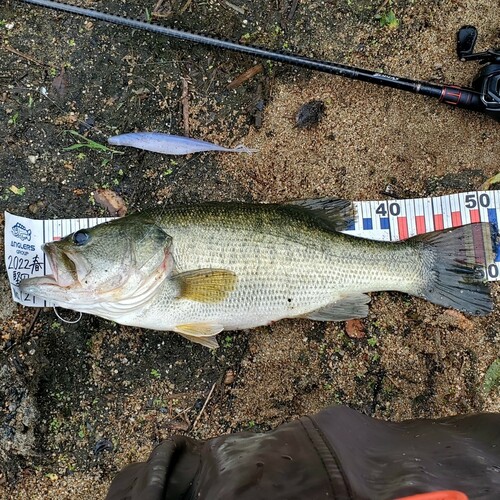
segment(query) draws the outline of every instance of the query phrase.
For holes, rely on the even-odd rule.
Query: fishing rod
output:
[[[436,98],[439,102],[483,113],[500,122],[500,48],[490,49],[480,53],[473,53],[477,37],[477,30],[472,26],[464,26],[457,33],[457,55],[462,61],[477,60],[483,65],[474,79],[470,88],[453,85],[441,85],[406,78],[298,55],[287,51],[272,51],[259,46],[242,44],[229,40],[162,26],[157,24],[76,6],[53,0],[20,0],[26,3],[82,16],[132,28],[143,30],[173,38],[245,54],[273,61],[307,68],[313,70],[410,92]]]

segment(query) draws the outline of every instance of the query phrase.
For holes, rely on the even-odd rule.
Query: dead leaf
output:
[[[235,379],[235,372],[231,369],[229,369],[226,373],[224,380],[224,384],[226,385],[230,385],[234,383]]]
[[[60,72],[54,79],[52,83],[52,87],[61,98],[65,96],[68,85],[68,79],[65,72],[65,69],[66,68],[62,67]]]
[[[97,189],[94,193],[94,199],[97,204],[108,211],[111,216],[117,216],[121,217],[126,215],[127,211],[127,208],[124,201],[118,194],[111,190],[107,189]]]
[[[447,321],[452,325],[458,327],[459,329],[468,331],[474,329],[474,323],[460,312],[456,310],[451,309],[444,311],[443,315],[447,317]]]
[[[171,1],[167,0],[158,0],[152,11],[152,17],[161,18],[167,18],[171,17],[174,13],[173,7]]]
[[[321,120],[325,112],[325,105],[323,101],[319,100],[312,100],[302,105],[297,113],[295,119],[296,127],[303,129],[307,128],[311,128],[317,125]]]
[[[351,338],[365,338],[366,334],[363,322],[358,319],[351,319],[346,322],[346,334]]]
[[[500,183],[500,172],[492,177],[486,180],[483,184],[480,189],[483,190],[487,190],[491,188],[491,186],[496,184]]]
[[[59,116],[55,118],[54,119],[54,123],[57,125],[61,125],[70,126],[74,124],[80,120],[79,116],[77,113],[71,112],[66,115]]]
[[[168,430],[179,431],[187,431],[190,425],[186,422],[175,420],[166,423],[166,426],[170,429]]]
[[[490,365],[485,374],[483,385],[483,391],[488,395],[491,391],[493,389],[500,386],[500,358],[498,358]]]

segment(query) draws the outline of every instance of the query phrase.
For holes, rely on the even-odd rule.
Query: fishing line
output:
[[[53,308],[55,314],[59,320],[65,323],[70,324],[75,324],[79,322],[82,318],[83,315],[82,312],[79,312],[79,317],[75,320],[70,320],[66,319],[61,316],[60,315],[57,310],[57,306],[54,305]]]

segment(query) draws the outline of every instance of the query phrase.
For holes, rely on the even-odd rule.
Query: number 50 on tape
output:
[[[484,222],[489,222],[497,233],[500,207],[500,191],[474,191],[436,197],[380,201],[367,201],[355,202],[358,216],[355,222],[345,232],[349,234],[371,239],[390,241],[396,241],[406,239],[413,236],[439,230],[452,228],[471,223]],[[488,264],[487,269],[488,278],[491,282],[500,278],[500,247],[497,247],[495,261]]]
[[[357,212],[357,219],[344,233],[370,239],[388,241],[397,241],[428,232],[456,227],[466,224],[478,222],[489,222],[498,233],[498,226],[500,203],[500,191],[476,191],[438,197],[400,200],[354,202]],[[14,300],[28,306],[46,306],[45,301],[32,296],[22,296],[18,285],[21,280],[29,277],[45,275],[51,272],[50,267],[41,249],[44,243],[58,239],[79,229],[90,227],[110,219],[90,218],[46,220],[36,220],[16,216],[5,212],[5,257],[7,270]],[[494,262],[488,263],[486,270],[489,281],[500,280],[500,248],[497,247]]]

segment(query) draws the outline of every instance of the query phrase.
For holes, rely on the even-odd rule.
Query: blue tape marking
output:
[[[373,223],[371,218],[363,218],[363,229],[365,230],[369,230],[373,229]]]
[[[349,224],[346,228],[346,230],[354,230],[355,228],[355,222],[354,220],[349,223]]]
[[[496,208],[489,208],[487,209],[488,215],[488,220],[492,226],[492,230],[493,236],[496,240],[498,233],[498,229],[499,231],[498,225],[497,212]],[[496,262],[500,261],[500,245],[498,245],[496,249],[496,251],[495,262]]]
[[[389,222],[389,218],[380,218],[380,223],[381,229],[389,229],[390,227]]]
[[[487,209],[488,213],[488,220],[494,227],[495,231],[498,231],[498,224],[496,208],[489,208]]]

